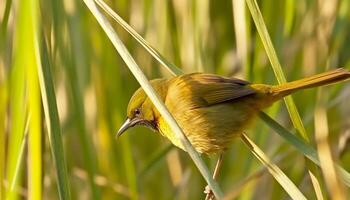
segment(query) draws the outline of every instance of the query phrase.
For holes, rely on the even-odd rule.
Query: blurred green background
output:
[[[49,135],[41,98],[36,66],[50,69],[56,97],[70,192],[73,199],[204,199],[203,191],[206,184],[188,155],[172,146],[162,137],[143,127],[133,128],[116,141],[115,134],[124,119],[128,100],[139,85],[83,2],[79,0],[32,0],[2,0],[0,4],[1,33],[0,48],[0,198],[23,199],[29,198],[58,199],[56,168],[54,166]],[[185,73],[200,71],[241,78],[257,83],[277,84],[261,41],[244,1],[236,0],[230,1],[120,0],[106,2],[156,49],[169,60],[183,69]],[[265,0],[258,3],[287,79],[293,80],[338,67],[350,68],[350,1],[324,0],[297,1],[289,0],[281,1]],[[314,112],[318,94],[325,101],[323,105],[328,114],[329,141],[335,160],[349,172],[350,168],[349,142],[350,138],[350,83],[343,83],[328,87],[320,94],[314,89],[298,92],[293,96],[309,136],[314,144]],[[224,157],[223,167],[218,182],[229,199],[285,199],[289,196],[266,171],[241,141],[237,140]],[[247,134],[266,152],[309,199],[316,199],[303,156],[273,133],[258,119],[255,125]],[[137,62],[150,79],[170,76],[150,54],[114,21],[110,21]],[[288,129],[294,131],[283,102],[273,105],[267,112]],[[217,156],[203,156],[210,169],[214,168]],[[33,196],[32,183],[43,186]],[[330,198],[329,194],[321,180],[321,187],[326,198]],[[12,180],[16,180],[13,192],[9,192]],[[349,196],[349,187],[345,191]]]

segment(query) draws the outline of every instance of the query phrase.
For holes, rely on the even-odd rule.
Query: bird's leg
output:
[[[213,176],[214,181],[217,177],[219,173],[222,163],[223,158],[223,154],[220,154],[216,164],[215,169],[213,175]],[[208,185],[205,188],[204,193],[207,194],[205,200],[210,200],[214,199],[214,195],[212,191]]]

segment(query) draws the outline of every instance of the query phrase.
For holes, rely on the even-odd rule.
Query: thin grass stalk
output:
[[[253,19],[255,23],[262,42],[272,66],[276,78],[279,84],[282,84],[287,82],[285,77],[280,63],[268,32],[262,16],[258,6],[256,0],[245,0],[251,13]],[[293,124],[299,132],[305,141],[310,141],[307,135],[296,107],[292,98],[289,96],[285,98],[285,102]]]
[[[260,37],[268,57],[271,63],[272,68],[277,79],[279,84],[282,84],[287,82],[285,77],[280,63],[268,32],[263,18],[258,6],[256,0],[246,0],[246,2],[250,11]],[[293,124],[293,125],[304,140],[308,143],[311,142],[307,134],[296,106],[291,96],[286,96],[284,99],[288,111]],[[306,164],[309,170],[310,175],[313,186],[315,188],[315,192],[322,191],[320,188],[320,184],[318,179],[319,175],[318,169],[313,165],[306,160]],[[318,197],[321,197],[323,195],[317,194]]]
[[[212,190],[215,196],[219,199],[223,198],[223,194],[217,183],[212,178],[210,172],[201,159],[199,155],[192,146],[175,120],[171,115],[167,109],[164,104],[160,99],[158,95],[154,90],[140,68],[139,68],[134,60],[112,27],[106,19],[101,13],[96,6],[93,0],[84,0],[85,3],[97,20],[110,39],[120,55],[123,59],[142,87],[153,103],[157,108],[161,114],[166,120],[187,151],[199,170],[206,181]]]
[[[242,180],[241,180],[232,187],[225,195],[224,200],[228,200],[235,199],[241,194],[242,194],[242,190],[250,190],[249,187],[250,189],[254,183],[255,186],[258,181],[259,183],[260,178],[264,175],[268,168],[264,165],[259,166],[254,172],[252,172]],[[282,154],[278,154],[278,156],[275,156],[272,161],[273,163],[278,164],[282,163],[286,158],[288,156],[291,154],[291,150]],[[250,198],[247,199],[251,199],[254,197],[250,196],[249,195]],[[243,195],[239,196],[242,197],[242,196]]]
[[[28,138],[28,199],[36,199],[40,200],[42,197],[42,169],[41,138],[41,110],[40,93],[37,69],[40,64],[40,55],[38,43],[38,17],[39,1],[37,0],[30,1],[22,0],[21,3],[24,8],[28,14],[26,18],[28,24],[28,28],[26,33],[28,38],[27,55],[26,61],[28,65],[27,69],[27,73],[28,97],[28,107],[30,115],[29,129]]]
[[[290,196],[292,199],[301,200],[306,200],[306,198],[295,185],[283,172],[280,168],[271,161],[257,145],[256,145],[243,133],[241,137],[241,138],[251,151],[256,157],[256,158],[266,166],[268,170],[271,174],[279,183]]]
[[[48,136],[54,165],[56,169],[57,183],[59,198],[63,200],[67,200],[71,199],[68,177],[67,166],[64,152],[63,147],[61,129],[60,125],[55,92],[50,67],[51,69],[51,65],[46,44],[43,36],[42,39],[41,46],[42,64],[38,66],[39,83],[41,94],[45,117],[45,121],[48,131]]]
[[[155,49],[144,39],[134,30],[132,29],[130,25],[126,22],[103,1],[101,0],[94,0],[102,9],[116,21],[128,32],[145,48],[148,52],[170,72],[173,76],[183,74],[182,70],[179,68],[174,64],[167,60]]]
[[[320,88],[319,90],[318,97],[314,114],[315,116],[315,136],[317,147],[317,151],[320,162],[320,166],[324,176],[326,185],[330,194],[334,200],[345,200],[343,185],[339,183],[335,168],[331,150],[328,140],[328,122],[327,115],[325,107],[326,107],[326,100],[325,96],[327,96],[324,89]],[[321,97],[322,94],[322,99]]]
[[[270,128],[271,128],[283,138],[290,144],[296,148],[296,150],[297,150],[314,163],[320,167],[320,163],[318,158],[317,151],[311,146],[307,144],[301,139],[295,135],[291,133],[278,123],[266,114],[260,111],[259,116]],[[350,187],[350,174],[344,169],[340,166],[336,164],[336,169],[337,173],[341,178],[343,182],[346,186]]]

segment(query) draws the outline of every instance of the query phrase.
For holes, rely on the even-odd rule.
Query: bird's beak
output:
[[[127,118],[125,122],[122,125],[118,131],[116,136],[117,138],[122,135],[125,131],[131,127],[135,126],[135,125],[141,121],[143,120],[136,118],[131,119]]]
[[[117,135],[117,138],[129,128],[132,126],[132,119],[131,121],[128,117],[126,120],[122,125],[118,131],[116,137]]]

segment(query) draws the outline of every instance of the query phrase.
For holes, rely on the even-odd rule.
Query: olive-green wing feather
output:
[[[167,100],[176,101],[186,106],[190,109],[209,106],[225,102],[230,101],[256,93],[256,91],[248,86],[250,83],[246,81],[238,79],[232,78],[226,78],[219,76],[210,74],[196,73],[191,74],[187,74],[173,79],[169,87]]]

